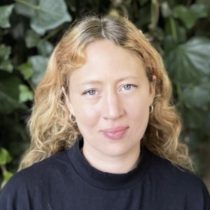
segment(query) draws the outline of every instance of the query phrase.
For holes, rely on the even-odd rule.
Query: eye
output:
[[[125,84],[120,87],[120,91],[127,91],[134,90],[132,89],[139,87],[137,85],[131,84]]]
[[[82,95],[87,95],[92,96],[96,95],[96,90],[94,89],[90,89],[88,90],[84,90],[86,91],[82,92]]]

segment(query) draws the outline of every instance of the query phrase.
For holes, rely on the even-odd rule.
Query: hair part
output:
[[[69,116],[69,111],[66,106],[62,86],[68,94],[69,88],[69,75],[75,70],[85,63],[85,49],[88,44],[97,40],[106,39],[125,49],[135,52],[143,62],[148,80],[155,86],[154,110],[150,115],[149,123],[142,141],[142,145],[146,146],[152,152],[168,160],[173,164],[181,167],[191,169],[192,165],[188,152],[187,146],[179,141],[181,126],[180,119],[175,108],[171,103],[172,90],[170,82],[161,57],[140,30],[137,29],[127,18],[106,16],[100,18],[95,16],[90,16],[77,21],[64,35],[55,48],[49,60],[47,70],[44,77],[35,90],[34,104],[28,125],[31,137],[31,143],[20,164],[20,169],[27,167],[73,145],[80,133],[77,127]]]

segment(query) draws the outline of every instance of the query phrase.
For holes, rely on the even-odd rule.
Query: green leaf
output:
[[[186,41],[186,29],[178,24],[176,20],[172,17],[168,18],[167,18],[165,22],[166,22],[165,27],[165,36],[166,34],[164,41],[165,43],[163,44],[166,44],[170,46],[175,44],[176,46],[179,43],[184,43],[182,42]],[[167,46],[164,47],[168,48]],[[173,41],[172,42],[172,43],[169,42]],[[168,40],[165,40],[166,39]]]
[[[210,40],[205,38],[194,38],[192,39],[186,43],[184,47],[189,61],[194,68],[200,72],[201,72],[208,75],[210,74]]]
[[[188,128],[187,132],[184,133],[184,139],[186,143],[190,146],[190,150],[192,151],[194,150],[195,152],[198,148],[198,144],[199,145],[201,144],[203,139],[205,138],[203,134],[204,133],[199,132],[199,130],[195,128],[194,130],[193,128],[189,130]],[[188,114],[190,114],[189,112]]]
[[[7,60],[9,57],[11,53],[11,47],[7,46],[3,44],[1,44],[0,47],[0,61],[3,60]]]
[[[168,70],[170,75],[174,80],[177,83],[194,83],[194,84],[200,81],[203,77],[208,76],[210,75],[210,40],[202,38],[193,38],[186,43],[178,46],[172,50],[167,54],[165,59]]]
[[[18,66],[18,70],[20,71],[26,81],[27,80],[30,78],[31,78],[32,74],[33,74],[32,69],[32,65],[29,63],[23,63],[25,64],[20,64],[22,65]]]
[[[25,63],[19,66],[18,69],[24,77],[25,80],[31,79],[32,83],[36,86],[42,78],[45,72],[47,66],[48,58],[45,57],[40,55],[35,55],[37,56],[32,56],[28,59],[27,63]]]
[[[201,131],[202,129],[202,134],[205,134],[206,132],[205,128],[207,119],[206,118],[208,112],[204,110],[192,108],[193,109],[187,108],[189,109],[184,109],[184,112],[183,110],[182,114],[184,121],[185,127],[187,124],[187,129],[199,129]]]
[[[64,0],[16,0],[16,2],[18,2],[15,6],[18,13],[26,16],[30,17],[31,21],[31,28],[37,33],[42,35],[43,34],[48,30],[54,29],[65,22],[71,21],[72,19],[70,15],[67,10],[66,4]]]
[[[5,77],[2,76],[0,82],[0,87],[1,91],[2,91],[7,95],[14,99],[14,100],[18,100],[19,98],[19,92],[18,88],[21,83],[19,78],[13,75],[9,76],[8,75]]]
[[[8,28],[10,27],[9,18],[14,7],[14,5],[11,5],[7,6],[1,6],[0,9],[0,27],[3,28]]]
[[[181,97],[185,105],[190,108],[200,108],[207,111],[210,103],[210,99],[209,95],[210,91],[210,85],[205,85],[205,87],[202,83],[200,86],[189,86],[183,90],[182,95]]]
[[[14,174],[8,171],[9,170],[4,170],[3,173],[3,181],[1,185],[1,188],[5,186],[5,185],[13,175]]]
[[[17,102],[19,101],[17,101],[10,96],[8,95],[4,92],[0,90],[0,102],[1,100],[0,107],[0,113],[4,114],[8,114],[17,109],[18,108],[23,107]]]
[[[29,58],[29,62],[31,65],[33,70],[32,81],[34,85],[37,85],[42,78],[45,72],[47,65],[48,59],[46,57],[40,56],[33,56]]]
[[[0,69],[11,73],[13,70],[13,66],[10,60],[4,60],[6,61],[2,61],[0,64]]]
[[[31,101],[33,99],[33,95],[32,91],[30,91],[28,87],[25,85],[21,84],[19,87],[20,94],[19,97],[19,102],[22,103],[26,102],[27,101]]]
[[[5,165],[10,162],[12,158],[11,157],[8,151],[5,149],[1,147],[0,148],[0,165]]]
[[[203,4],[193,4],[190,8],[190,9],[197,18],[203,18],[208,16],[208,14],[206,6]]]
[[[38,45],[38,47],[37,45],[38,51],[41,55],[49,57],[52,52],[53,48],[53,46],[50,42],[41,40]]]
[[[39,53],[44,56],[49,56],[51,53],[53,49],[53,45],[48,41],[44,39],[41,39],[39,35],[32,30],[28,30],[27,32],[26,39],[25,39],[27,47],[29,48],[33,47],[37,47]]]
[[[178,5],[180,6],[176,6],[173,13],[174,13],[174,16],[182,21],[188,29],[192,28],[194,25],[197,19],[197,15],[196,17],[193,12],[184,6]]]
[[[29,48],[37,46],[37,45],[40,41],[40,38],[38,34],[37,34],[32,30],[28,30],[26,34],[26,39],[25,37],[26,45],[28,48]]]
[[[179,5],[174,8],[173,13],[176,18],[181,20],[184,24],[186,27],[186,28],[190,29],[194,26],[196,22],[199,18],[206,17],[207,15],[207,11],[204,5],[202,4],[194,4],[189,8],[188,8],[182,5]]]
[[[13,68],[13,66],[9,58],[11,53],[11,47],[9,47],[3,44],[1,44],[0,47],[0,70],[6,71],[8,72],[12,72]]]
[[[33,16],[31,23],[31,28],[39,34],[43,34],[48,30],[53,29],[57,27],[63,23],[71,20],[72,19],[70,15],[68,14],[66,5],[64,1],[65,0],[54,0],[52,3],[52,0],[39,0],[39,4],[38,7],[40,8],[35,11],[36,12],[35,16]]]
[[[16,13],[27,17],[31,18],[35,16],[35,10],[37,9],[36,4],[37,4],[37,0],[16,0],[15,7],[15,9]]]

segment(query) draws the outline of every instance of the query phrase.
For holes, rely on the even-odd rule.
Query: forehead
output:
[[[145,71],[143,63],[137,53],[119,46],[108,40],[104,39],[105,40],[98,40],[91,43],[86,47],[85,52],[85,62],[80,68],[76,70],[72,73],[71,77],[77,80],[100,79],[110,78],[113,79],[119,79],[119,77],[127,77],[131,76],[136,77],[145,77]]]

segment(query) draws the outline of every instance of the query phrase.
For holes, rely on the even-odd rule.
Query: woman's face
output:
[[[69,105],[71,113],[75,116],[78,127],[84,139],[84,145],[83,150],[86,155],[90,154],[97,157],[117,157],[128,156],[135,152],[139,152],[140,141],[143,136],[148,123],[149,113],[149,106],[152,104],[154,95],[152,88],[147,79],[144,67],[140,59],[134,53],[117,46],[110,41],[106,40],[99,40],[88,45],[86,49],[86,63],[80,68],[76,70],[71,74],[69,92],[70,90]]]

